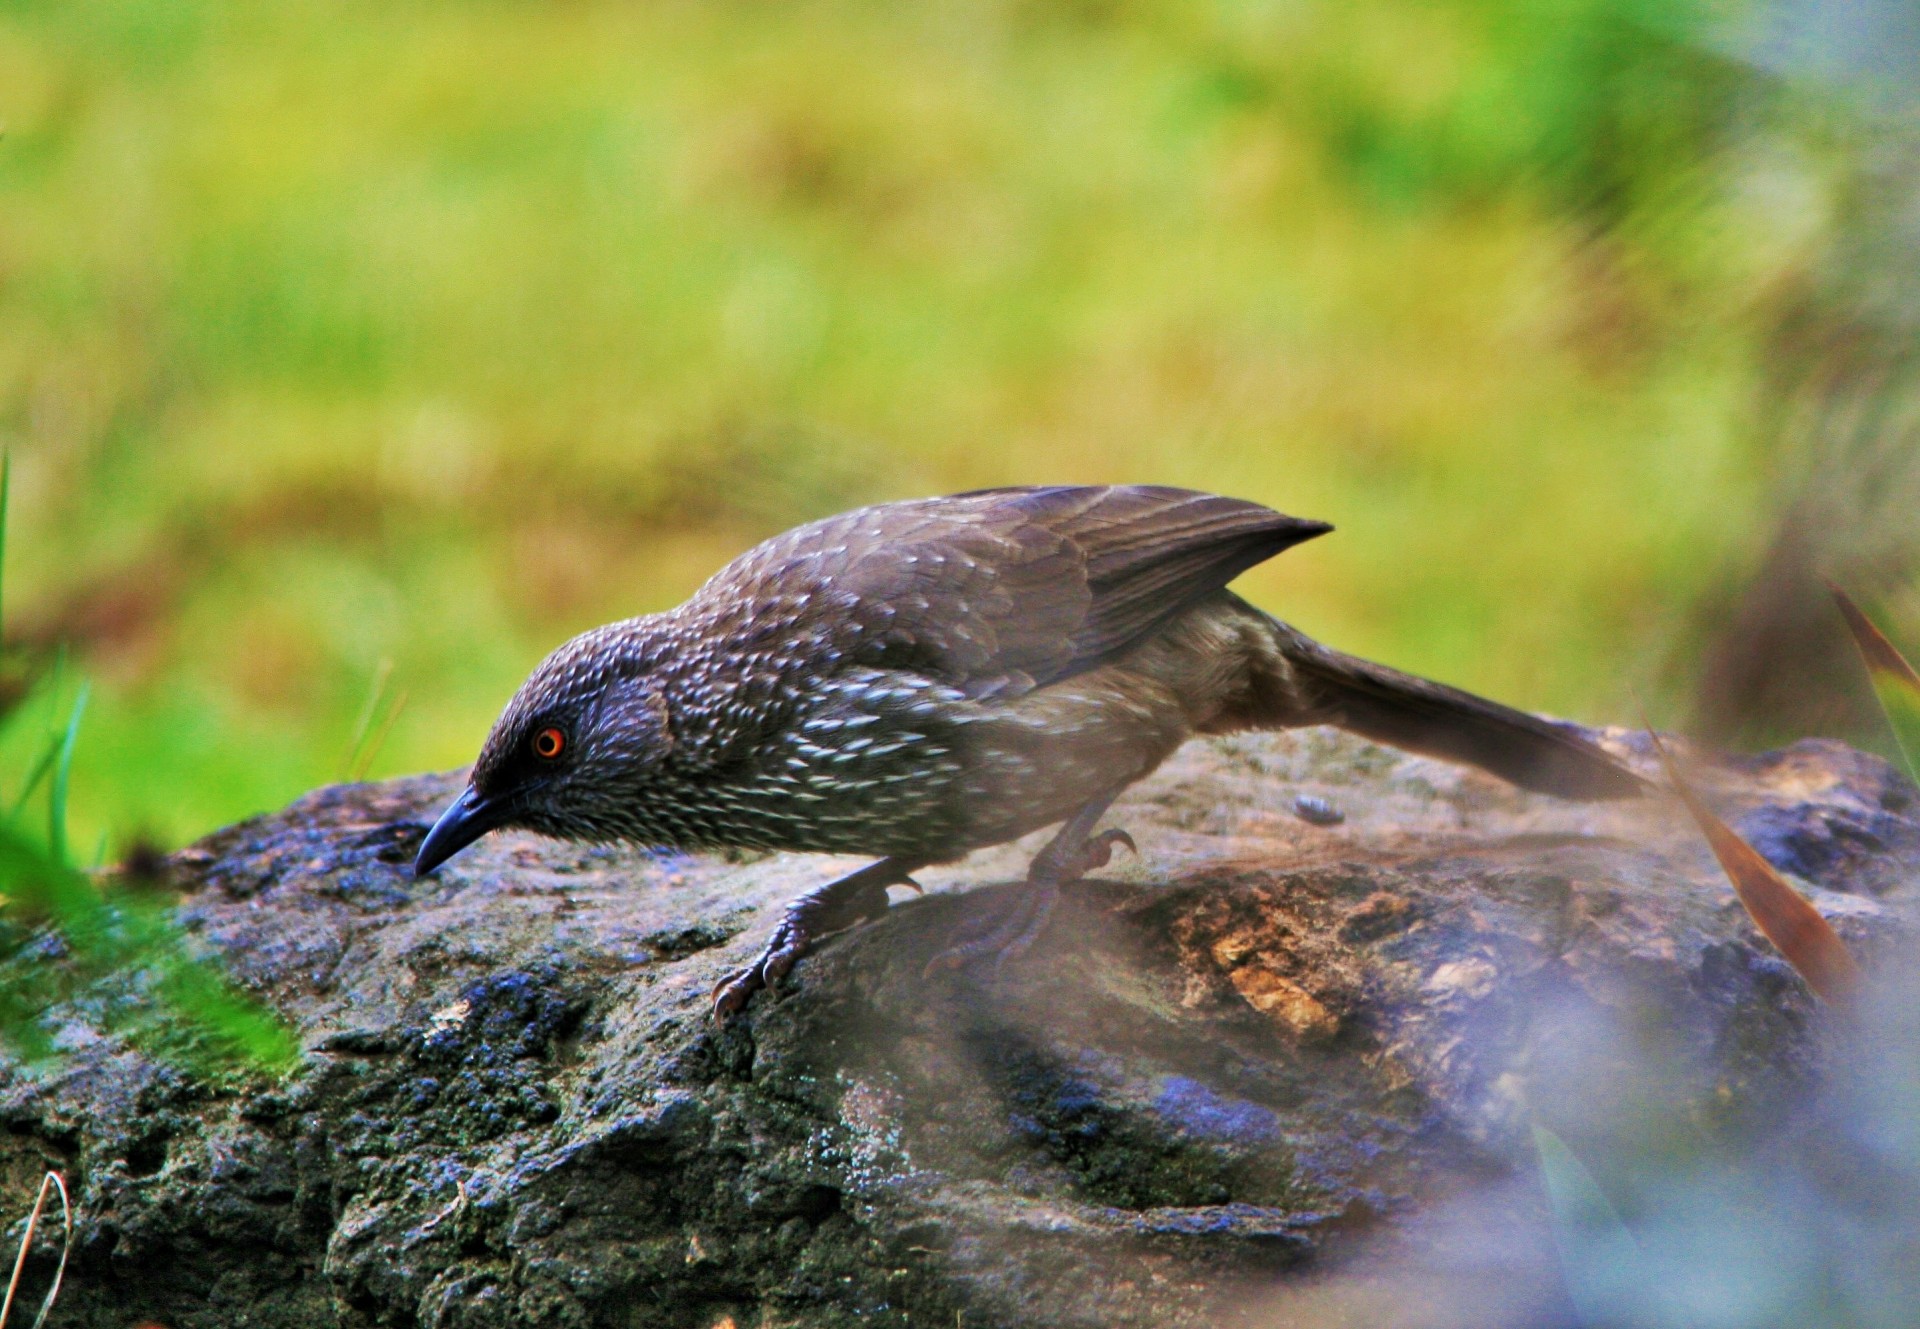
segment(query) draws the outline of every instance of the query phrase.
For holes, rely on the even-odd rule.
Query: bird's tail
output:
[[[1317,720],[1405,750],[1477,766],[1526,789],[1572,799],[1593,800],[1635,796],[1648,790],[1648,784],[1616,762],[1579,726],[1526,713],[1454,688],[1327,648],[1277,620],[1270,620],[1299,687]]]

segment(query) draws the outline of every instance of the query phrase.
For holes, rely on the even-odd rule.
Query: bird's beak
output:
[[[414,864],[414,876],[419,877],[426,875],[460,850],[488,831],[504,823],[507,813],[506,800],[488,800],[469,787],[441,815],[423,842]]]

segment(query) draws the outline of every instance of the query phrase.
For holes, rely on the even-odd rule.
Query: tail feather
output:
[[[1522,788],[1570,799],[1597,800],[1630,797],[1646,792],[1649,786],[1599,747],[1579,726],[1526,713],[1457,689],[1327,648],[1275,620],[1282,647],[1302,686],[1326,722],[1401,749],[1480,767]]]

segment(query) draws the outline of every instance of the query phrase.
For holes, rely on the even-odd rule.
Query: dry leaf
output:
[[[1828,587],[1846,621],[1869,673],[1870,678],[1914,779],[1920,782],[1920,674],[1842,589],[1829,582]]]
[[[1709,811],[1682,775],[1663,742],[1649,729],[1654,745],[1673,787],[1704,834],[1740,900],[1761,932],[1774,944],[1819,997],[1831,1004],[1844,1004],[1859,990],[1861,971],[1834,928],[1759,853],[1722,820]]]

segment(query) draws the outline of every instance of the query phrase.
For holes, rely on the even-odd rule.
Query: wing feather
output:
[[[695,599],[733,603],[770,594],[799,598],[831,613],[802,615],[802,621],[827,621],[843,652],[858,664],[922,671],[978,696],[1050,683],[1110,661],[1248,568],[1331,527],[1281,514],[1257,504],[1193,491],[1153,486],[1093,487],[1000,488],[869,507],[796,529],[750,552],[718,574]]]

